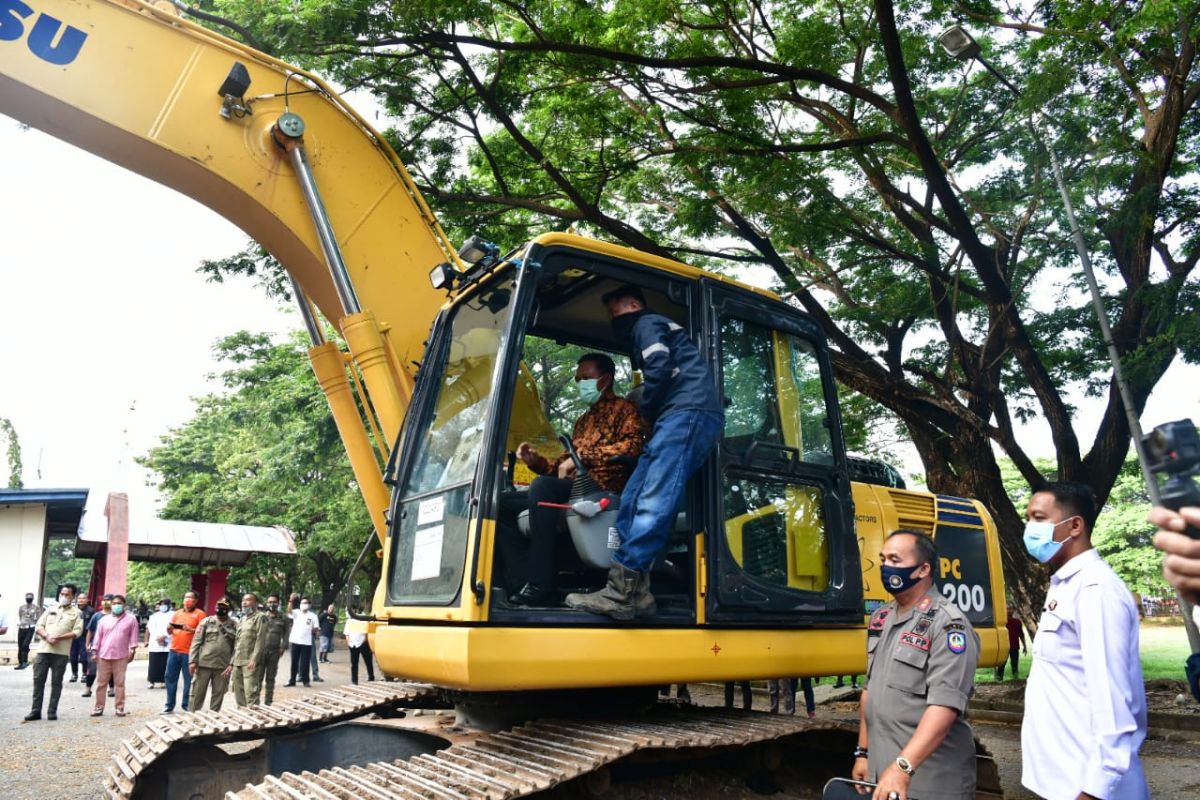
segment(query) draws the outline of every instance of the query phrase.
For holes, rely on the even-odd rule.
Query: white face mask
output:
[[[301,603],[299,607],[301,611],[305,611],[305,612],[309,610],[309,604],[307,603]]]
[[[161,612],[167,612],[171,609],[170,608],[169,604],[161,604],[159,608]]]

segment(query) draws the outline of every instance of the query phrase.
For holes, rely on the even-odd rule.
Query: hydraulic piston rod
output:
[[[303,143],[304,123],[301,117],[289,111],[280,116],[272,131],[275,141],[288,153],[300,184],[301,191],[308,207],[340,301],[346,315],[359,313],[361,308],[324,205],[320,196]]]

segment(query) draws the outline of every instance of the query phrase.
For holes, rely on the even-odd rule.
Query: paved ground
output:
[[[131,664],[127,718],[113,717],[111,698],[105,717],[89,718],[93,700],[82,698],[79,683],[65,683],[57,721],[21,722],[30,705],[32,670],[16,671],[10,665],[0,667],[0,800],[76,800],[98,796],[101,777],[118,742],[161,710],[164,692],[147,688],[145,660]],[[661,800],[686,797],[690,800],[754,800],[762,795],[746,787],[735,775],[712,773],[701,768],[630,785],[615,785],[608,800]],[[1196,767],[1197,742],[1148,740],[1141,752],[1154,797],[1169,800],[1200,797],[1200,771]],[[1033,797],[1020,787],[1019,729],[1011,726],[977,722],[974,729],[998,760],[1007,798],[1029,800]],[[826,684],[816,686],[819,717],[856,719],[856,707],[844,692]],[[321,670],[327,681],[314,687],[330,687],[349,683],[348,655],[342,650]],[[693,687],[693,694],[699,702],[720,704],[721,690],[715,687]],[[809,791],[782,787],[779,799],[814,797]],[[754,709],[766,710],[766,691],[755,691]],[[279,688],[280,697],[299,696],[309,690]],[[231,694],[225,701],[232,706]]]
[[[119,742],[161,711],[165,696],[164,690],[149,690],[146,678],[147,663],[143,657],[129,666],[126,709],[130,715],[120,719],[113,714],[113,698],[108,698],[105,715],[96,719],[89,716],[95,698],[82,698],[83,684],[65,682],[57,721],[22,722],[22,718],[29,712],[32,692],[32,667],[19,671],[10,666],[0,666],[0,800],[80,800],[99,796],[100,784],[111,755]],[[320,665],[324,683],[314,683],[313,688],[325,688],[349,683],[349,657],[344,648],[332,654],[330,663]],[[300,696],[309,690],[302,687],[286,688],[288,660],[286,654],[281,664],[276,694],[281,699]],[[230,692],[224,702],[229,707],[236,707]],[[360,679],[365,679],[364,672],[360,664]]]

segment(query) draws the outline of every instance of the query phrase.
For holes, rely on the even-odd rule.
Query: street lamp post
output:
[[[1116,346],[1084,237],[1078,223],[1054,147],[1040,136],[1036,128],[1031,125],[1032,134],[1048,154],[1056,184],[1061,196],[1076,252],[1081,263],[1101,332],[1114,370],[1114,374],[1134,445],[1152,504],[1159,505],[1161,501],[1157,480],[1151,470],[1143,442],[1142,430],[1130,389],[1124,377],[1119,353]],[[976,60],[1016,96],[1020,97],[1021,91],[983,57],[978,43],[962,26],[952,25],[938,36],[938,42],[949,55],[961,61]],[[1045,120],[1054,118],[1041,110],[1035,112]]]

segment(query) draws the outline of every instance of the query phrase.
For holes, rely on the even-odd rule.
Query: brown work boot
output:
[[[642,573],[629,569],[614,561],[610,567],[605,588],[591,593],[572,593],[567,596],[566,603],[569,607],[598,614],[605,614],[617,620],[626,621],[638,617],[652,616],[656,609],[655,600],[649,591],[650,573]]]

